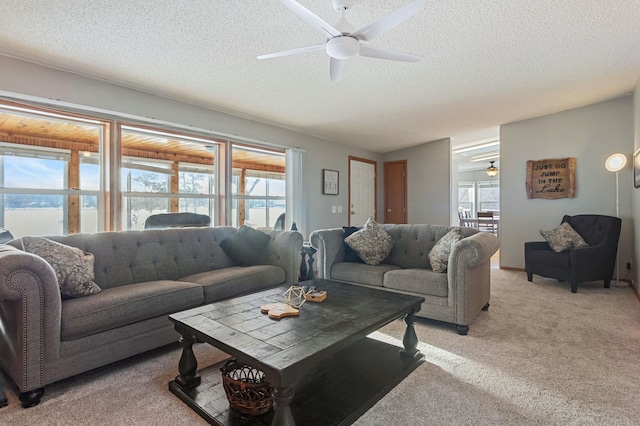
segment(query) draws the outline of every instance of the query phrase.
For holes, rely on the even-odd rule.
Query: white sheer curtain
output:
[[[307,211],[306,207],[307,203],[305,191],[306,175],[304,171],[306,160],[306,152],[295,148],[288,148],[286,151],[286,217],[285,229],[290,229],[293,222],[295,222],[305,241],[308,239],[309,232],[307,229]]]

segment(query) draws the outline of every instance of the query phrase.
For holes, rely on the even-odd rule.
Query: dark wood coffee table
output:
[[[260,305],[281,301],[288,286],[263,291],[206,305],[168,316],[181,336],[183,351],[179,364],[179,375],[169,385],[170,390],[212,424],[267,424],[282,425],[307,424],[350,424],[424,361],[424,355],[418,351],[414,313],[420,309],[423,298],[326,280],[306,281],[300,285],[315,285],[318,290],[327,290],[327,299],[320,303],[306,302],[300,309],[300,315],[275,320],[260,312]],[[229,408],[222,386],[219,365],[199,371],[192,347],[196,341],[203,341],[262,371],[273,388],[274,409],[261,416],[253,417],[240,414]],[[402,348],[366,336],[402,316],[406,324]]]

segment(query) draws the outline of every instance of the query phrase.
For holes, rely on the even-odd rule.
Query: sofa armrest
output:
[[[552,250],[548,243],[543,241],[539,241],[535,242],[526,242],[524,243],[525,253],[535,250]]]
[[[342,262],[344,258],[344,232],[342,228],[333,228],[331,229],[317,230],[312,232],[310,236],[310,244],[317,250],[316,257],[316,262],[319,278],[331,279],[331,270],[334,263]]]
[[[453,247],[449,258],[447,271],[449,298],[449,305],[455,305],[455,323],[459,325],[468,325],[475,315],[488,303],[490,296],[490,260],[499,248],[499,240],[494,234],[486,232],[478,232],[457,242]]]
[[[303,239],[302,234],[296,231],[268,231],[271,239],[266,248],[267,252],[267,256],[269,263],[281,267],[285,270],[286,278],[286,284],[296,284],[298,280],[301,257],[300,253],[303,243]]]
[[[471,267],[479,265],[489,260],[497,251],[499,247],[499,240],[494,234],[486,232],[478,232],[457,242],[453,247],[449,259],[449,269],[456,266],[451,263],[464,260],[466,266]]]
[[[55,273],[50,265],[40,257],[7,245],[0,245],[0,324],[3,331],[0,335],[0,363],[22,392],[38,389],[44,386],[44,360],[58,358],[60,353],[61,297],[59,287]]]

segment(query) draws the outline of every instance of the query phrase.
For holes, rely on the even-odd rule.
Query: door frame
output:
[[[374,165],[374,217],[376,221],[378,221],[377,196],[377,179],[378,175],[377,170],[377,161],[349,155],[348,158],[348,211],[347,209],[348,217],[348,225],[351,226],[351,174],[351,160],[370,164]]]

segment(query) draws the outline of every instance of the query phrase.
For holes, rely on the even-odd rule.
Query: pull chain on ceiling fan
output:
[[[346,60],[358,55],[373,58],[409,62],[421,61],[421,57],[393,50],[372,46],[362,43],[370,41],[397,26],[420,11],[425,6],[426,0],[415,0],[408,4],[395,10],[379,20],[357,30],[348,22],[345,15],[354,2],[350,0],[333,0],[333,6],[340,16],[338,23],[334,26],[330,24],[294,0],[279,0],[301,19],[309,24],[327,38],[326,42],[319,44],[292,49],[258,56],[259,60],[267,59],[313,52],[323,50],[330,56],[330,76],[332,81],[340,81]]]

